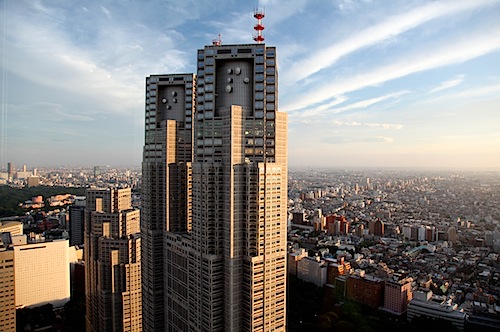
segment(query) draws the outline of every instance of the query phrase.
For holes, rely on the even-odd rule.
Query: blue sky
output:
[[[194,72],[196,67],[196,50],[210,43],[220,33],[225,44],[253,43],[254,7],[264,7],[265,43],[277,47],[279,62],[279,109],[289,114],[289,166],[350,167],[389,167],[500,168],[500,0],[409,1],[405,0],[273,0],[249,1],[225,0],[133,0],[113,1],[1,0],[0,5],[2,21],[0,39],[2,46],[1,167],[10,161],[17,165],[40,166],[63,165],[140,165],[144,135],[144,78],[151,74]]]

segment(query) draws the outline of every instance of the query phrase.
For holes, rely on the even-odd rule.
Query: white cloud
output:
[[[315,107],[313,107],[305,111],[294,111],[290,112],[290,121],[293,121],[294,118],[300,118],[313,117],[319,114],[323,113],[327,110],[337,105],[344,103],[348,99],[344,96],[335,96],[334,100],[328,103]]]
[[[363,100],[346,105],[342,107],[334,108],[332,107],[343,103],[348,99],[343,96],[338,97],[333,101],[329,103],[310,109],[302,111],[297,111],[291,112],[291,117],[307,118],[314,117],[320,114],[335,114],[357,109],[364,109],[369,107],[375,104],[385,101],[385,100],[397,98],[410,92],[405,90],[373,98]]]
[[[481,0],[475,1],[463,0],[461,1],[453,0],[449,1],[432,2],[405,13],[388,18],[384,18],[383,21],[373,26],[358,32],[338,43],[332,45],[316,52],[311,56],[296,62],[286,73],[283,80],[288,84],[293,84],[323,69],[332,65],[342,57],[358,50],[375,44],[403,33],[427,22],[436,19],[496,3],[496,0]]]
[[[438,86],[430,91],[430,93],[433,93],[441,91],[452,88],[461,84],[464,80],[464,75],[458,75],[457,77],[447,81],[443,82]]]
[[[340,144],[361,143],[393,143],[394,139],[390,137],[382,136],[371,136],[367,137],[355,136],[336,136],[332,137],[325,137],[321,139],[321,143],[334,144]]]
[[[297,95],[287,100],[287,104],[283,105],[281,109],[289,112],[293,110],[302,109],[314,104],[322,102],[331,98],[335,95],[341,95],[353,91],[359,90],[366,87],[379,85],[387,81],[403,77],[412,74],[432,69],[466,61],[500,49],[500,37],[496,31],[492,33],[484,33],[474,38],[463,38],[437,49],[430,53],[425,50],[417,54],[412,54],[402,55],[399,62],[394,63],[376,68],[371,71],[339,79],[331,84],[325,84],[311,92],[304,95]]]
[[[500,94],[500,84],[496,83],[498,84],[493,84],[473,87],[473,88],[464,89],[450,93],[445,94],[432,98],[428,99],[424,99],[418,102],[418,104],[434,104],[445,103],[447,104],[451,101],[455,102],[458,100],[470,100],[486,98],[497,98]]]
[[[102,12],[106,15],[106,16],[110,21],[112,18],[111,13],[106,7],[102,6],[101,7]]]
[[[404,127],[403,126],[402,124],[380,123],[370,122],[364,122],[364,123],[353,121],[350,122],[335,120],[331,122],[337,126],[346,126],[353,127],[362,126],[372,128],[393,129],[400,130]]]
[[[393,93],[382,96],[364,100],[357,102],[338,108],[330,109],[331,113],[339,113],[355,109],[363,109],[368,107],[377,103],[379,103],[388,99],[396,98],[408,93],[410,92],[408,91],[401,91],[399,92]]]

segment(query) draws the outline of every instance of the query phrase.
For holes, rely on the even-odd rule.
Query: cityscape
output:
[[[0,133],[0,331],[146,331],[251,331],[452,331],[467,332],[500,331],[500,171],[498,123],[498,61],[498,3],[492,0],[422,1],[411,4],[396,0],[392,7],[383,1],[336,1],[318,6],[307,0],[288,5],[267,0],[256,1],[251,13],[240,4],[157,2],[157,11],[133,1],[123,6],[90,2],[73,7],[41,0],[34,3],[4,1],[2,118]],[[20,91],[35,91],[24,100]]]
[[[328,169],[291,167],[288,174],[287,235],[287,267],[289,282],[288,305],[295,315],[287,318],[289,331],[321,330],[327,331],[343,321],[355,330],[361,328],[345,318],[330,319],[340,304],[353,302],[363,305],[385,319],[391,318],[396,330],[402,326],[418,330],[407,322],[415,316],[423,315],[449,322],[460,331],[493,331],[498,329],[500,318],[498,308],[500,268],[500,173],[495,171],[390,169]],[[66,273],[67,284],[59,283],[65,301],[82,301],[85,296],[83,241],[83,228],[85,197],[71,194],[67,203],[59,205],[57,199],[66,199],[65,194],[42,198],[42,202],[53,205],[48,213],[39,214],[40,208],[22,207],[23,214],[14,218],[2,216],[2,232],[10,231],[14,234],[30,234],[25,246],[35,245],[44,239],[60,244],[57,239],[65,239],[65,264],[72,268],[59,273]],[[139,169],[98,166],[91,168],[37,168],[38,186],[30,188],[56,187],[65,192],[87,185],[87,198],[103,195],[103,200],[112,199],[110,194],[123,191],[129,205],[121,206],[122,221],[130,232],[138,233],[137,210],[141,205],[141,173]],[[319,301],[310,308],[303,307],[304,303],[293,303],[293,288],[298,292],[297,281],[313,287],[297,297],[313,299],[314,292],[330,293],[333,299],[330,307]],[[27,300],[16,294],[16,301],[26,301],[23,306],[32,307],[51,299],[36,285],[16,280],[23,288],[41,297]],[[5,180],[5,172],[0,173],[5,182],[3,188],[28,188],[28,180],[23,173],[33,173],[34,167],[24,171],[14,171],[12,180]],[[132,250],[138,239],[127,237],[122,240],[125,250]],[[129,299],[137,305],[137,282],[135,294],[130,290]],[[139,324],[136,317],[124,330],[134,330],[134,324]],[[28,258],[21,257],[20,264],[30,264]],[[50,260],[51,273],[56,262]],[[100,192],[96,187],[112,189]],[[376,330],[374,322],[367,325]]]

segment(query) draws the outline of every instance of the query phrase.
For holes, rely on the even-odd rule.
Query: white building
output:
[[[449,321],[459,330],[463,332],[467,314],[459,309],[457,304],[452,302],[451,299],[442,299],[441,297],[433,296],[431,291],[418,291],[414,293],[414,297],[410,302],[407,309],[407,319],[411,322],[414,317],[423,316],[435,319],[441,319]]]
[[[51,303],[55,307],[63,306],[70,298],[70,249],[68,240],[55,240],[52,242],[42,242],[19,245],[14,246],[15,287],[16,291],[15,300],[16,304],[16,308],[33,307]]]

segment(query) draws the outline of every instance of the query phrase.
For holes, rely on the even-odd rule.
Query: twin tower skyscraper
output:
[[[152,75],[146,78],[145,140],[142,170],[141,246],[143,313],[143,331],[286,331],[287,157],[287,115],[278,111],[278,78],[276,48],[259,44],[224,45],[217,42],[197,51],[197,74],[178,74]]]

